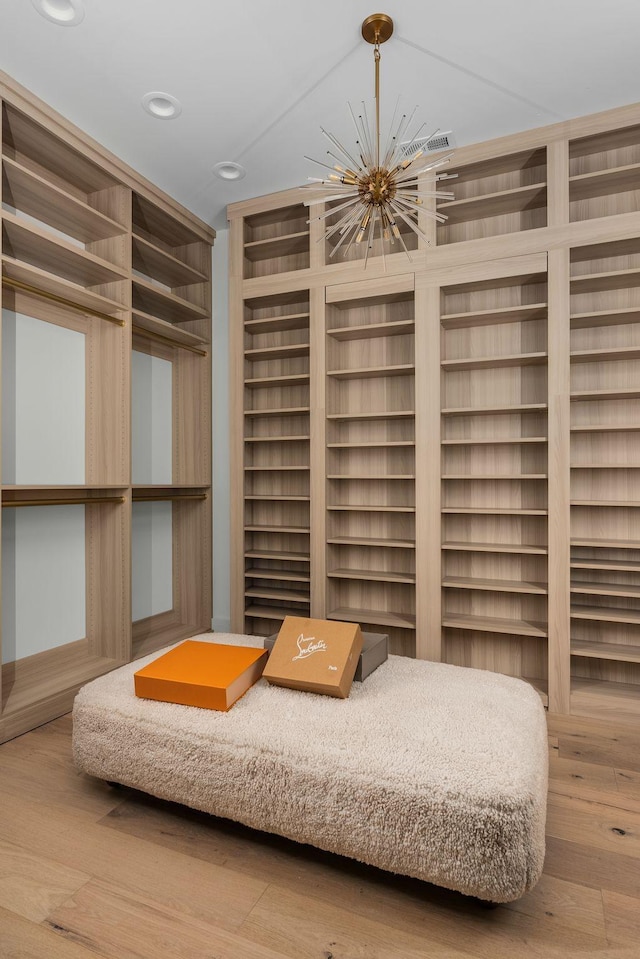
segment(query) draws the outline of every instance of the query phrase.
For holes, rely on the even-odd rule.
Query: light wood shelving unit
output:
[[[84,336],[86,394],[77,400],[84,407],[85,482],[71,484],[31,485],[2,482],[2,511],[82,509],[85,534],[86,636],[29,656],[10,656],[16,637],[5,636],[0,707],[0,742],[68,711],[78,688],[97,675],[177,639],[211,627],[211,383],[209,353],[211,337],[211,248],[215,232],[6,76],[0,73],[2,165],[1,198],[2,309]],[[131,348],[172,362],[172,477],[170,485],[132,486],[131,478]],[[131,515],[136,502],[167,500],[173,503],[173,602],[168,612],[131,624]],[[13,557],[8,549],[4,558],[6,582],[10,585]],[[47,608],[42,608],[42,632],[47,630]]]
[[[336,235],[324,241],[324,221],[298,214],[308,195],[299,189],[230,206],[231,247],[232,431],[245,439],[233,449],[232,476],[245,476],[244,497],[237,496],[232,507],[233,541],[245,542],[257,504],[246,493],[304,496],[304,501],[280,502],[259,534],[263,553],[277,555],[283,577],[269,586],[282,597],[303,594],[308,602],[290,606],[315,616],[357,621],[390,634],[392,652],[506,673],[530,681],[553,712],[606,716],[615,703],[640,716],[640,106],[635,105],[457,150],[451,163],[453,199],[437,207],[448,218],[442,225],[423,217],[426,241],[411,240],[411,261],[397,248],[383,257],[375,244],[363,269],[364,245],[353,245],[344,259]],[[232,546],[233,628],[273,632],[279,622],[253,619],[244,586],[255,588],[254,542],[246,554]],[[295,259],[271,239],[301,234],[309,228],[309,246]],[[246,245],[263,241],[270,252],[264,271],[247,267]],[[267,410],[261,431],[277,440],[254,445],[257,405]],[[269,488],[256,488],[246,476],[259,461]],[[272,329],[279,338],[252,342]]]

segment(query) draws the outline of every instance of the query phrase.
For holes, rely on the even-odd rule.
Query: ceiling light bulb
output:
[[[83,20],[85,12],[84,7],[84,0],[32,0],[32,4],[38,13],[47,19],[61,26],[74,26],[79,24]]]
[[[157,91],[153,91],[145,95],[142,99],[142,107],[152,116],[159,119],[173,119],[180,115],[182,108],[180,102],[173,96],[167,93]]]
[[[246,174],[246,170],[238,163],[231,161],[221,161],[214,166],[213,171],[216,176],[222,179],[229,181],[242,179]]]

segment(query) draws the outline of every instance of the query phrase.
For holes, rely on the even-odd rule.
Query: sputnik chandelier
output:
[[[371,129],[365,103],[357,117],[349,103],[349,109],[356,132],[356,150],[352,154],[331,134],[320,128],[333,147],[326,154],[334,161],[332,165],[305,157],[332,172],[323,178],[311,177],[307,189],[321,194],[317,199],[307,201],[308,206],[320,203],[333,204],[315,219],[321,221],[329,221],[324,234],[326,240],[334,238],[331,258],[341,249],[345,258],[353,243],[366,243],[365,266],[376,237],[382,240],[381,249],[383,258],[386,242],[393,246],[397,241],[411,261],[401,228],[405,225],[425,242],[429,242],[419,224],[419,211],[443,223],[448,218],[435,210],[435,202],[425,208],[424,200],[453,199],[452,193],[429,189],[438,181],[451,178],[456,175],[434,172],[449,162],[452,154],[444,155],[422,166],[418,161],[424,156],[424,148],[438,131],[428,136],[423,135],[425,123],[409,136],[418,107],[409,115],[394,113],[387,142],[381,152],[380,121],[380,45],[390,38],[393,32],[393,21],[387,14],[374,14],[363,20],[362,37],[374,47],[375,81],[375,127]],[[433,176],[420,180],[422,176],[429,173]]]

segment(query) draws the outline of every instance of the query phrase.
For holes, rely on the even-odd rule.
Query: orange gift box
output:
[[[269,654],[264,649],[187,640],[158,658],[134,674],[135,693],[138,697],[223,711],[228,711],[233,705],[261,676]]]

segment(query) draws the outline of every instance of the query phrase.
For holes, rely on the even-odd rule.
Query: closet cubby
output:
[[[547,275],[542,272],[483,279],[440,287],[442,520],[443,659],[458,665],[477,666],[528,678],[544,694],[547,676],[547,471]]]
[[[640,210],[640,124],[574,139],[569,142],[569,189],[571,222],[626,213]]]
[[[244,221],[244,278],[250,278],[301,270],[310,267],[310,248],[309,215],[307,207],[300,202],[287,207],[247,216]]]
[[[23,89],[0,76],[2,285],[2,542],[3,599],[0,742],[69,711],[79,686],[103,672],[211,626],[211,375],[209,362],[212,230]],[[136,621],[132,626],[132,516],[138,536],[140,509],[164,502],[169,561],[167,598],[145,604],[136,595]],[[160,362],[168,369],[166,436],[159,440],[153,422],[154,394],[149,390],[145,441],[140,443],[141,410],[132,408],[132,365],[136,367],[134,401],[140,399],[140,369],[131,361],[133,356]],[[147,587],[153,589],[153,534],[150,529]],[[137,434],[132,477],[131,433]],[[139,566],[133,584],[140,589]]]
[[[573,248],[570,253],[571,357],[571,663],[573,695],[579,698],[582,687],[594,683],[614,689],[621,684],[637,685],[640,681],[640,569],[633,546],[640,547],[637,524],[640,507],[640,454],[638,450],[638,414],[640,410],[640,342],[637,311],[640,307],[640,239],[632,238]],[[626,158],[633,147],[626,135],[622,139]]]
[[[272,296],[249,298],[244,303],[244,424],[243,446],[244,480],[243,494],[244,536],[244,588],[245,630],[261,635],[275,633],[286,615],[309,616],[310,608],[310,329],[309,291],[303,290]]]
[[[546,149],[541,148],[503,156],[495,157],[466,165],[457,164],[454,157],[451,163],[451,171],[456,177],[451,183],[455,198],[438,204],[438,212],[446,216],[447,220],[437,225],[436,242],[441,245],[519,232],[544,227],[547,223],[547,188]]]
[[[389,632],[391,648],[415,656],[415,471],[414,398],[415,363],[414,346],[415,313],[413,289],[404,289],[392,294],[377,294],[363,287],[357,297],[331,300],[326,309],[326,378],[327,402],[326,455],[328,551],[327,556],[327,618],[358,622]]]

